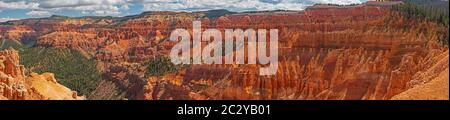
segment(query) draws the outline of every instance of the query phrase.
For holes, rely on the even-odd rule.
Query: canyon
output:
[[[448,99],[448,45],[439,44],[437,32],[448,32],[448,28],[433,22],[421,20],[408,20],[401,14],[390,9],[393,5],[402,4],[399,2],[370,1],[359,5],[340,6],[319,4],[309,7],[303,11],[267,11],[235,13],[223,10],[196,12],[145,12],[139,15],[120,17],[77,17],[53,16],[46,18],[37,18],[9,21],[0,24],[0,38],[25,44],[32,43],[34,47],[78,50],[86,58],[95,60],[97,69],[102,73],[101,84],[88,96],[97,99],[109,99],[102,96],[116,90],[123,92],[119,99],[158,100],[220,100],[224,99],[253,100],[375,100],[402,99]],[[218,65],[191,65],[180,67],[177,71],[161,75],[146,76],[146,62],[162,56],[169,56],[171,48],[178,42],[168,40],[171,32],[178,28],[186,29],[192,34],[193,21],[201,21],[202,30],[213,28],[223,31],[227,29],[279,29],[278,72],[273,76],[259,76],[259,69],[266,66],[258,65],[224,64]],[[1,71],[3,77],[0,83],[0,99],[85,99],[69,89],[59,84],[51,73],[25,75],[25,68],[19,65],[19,54],[14,50],[6,50],[0,53],[4,61]],[[447,86],[447,89],[440,89],[434,97],[411,97],[426,89],[441,88],[431,87],[427,84]]]

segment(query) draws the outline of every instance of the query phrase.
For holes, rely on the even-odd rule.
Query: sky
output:
[[[348,4],[363,3],[368,0],[0,0],[0,22],[19,19],[47,17],[53,15],[61,15],[74,17],[85,16],[123,16],[139,14],[145,11],[186,11],[190,12],[195,11],[202,11],[214,9],[225,9],[236,12],[251,11],[274,10],[302,10],[309,6],[317,3]]]

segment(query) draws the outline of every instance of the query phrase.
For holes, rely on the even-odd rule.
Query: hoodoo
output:
[[[278,66],[278,29],[270,29],[270,39],[266,39],[268,34],[266,29],[257,29],[259,30],[248,29],[244,31],[241,29],[225,29],[225,37],[222,36],[222,32],[216,29],[208,29],[201,33],[201,21],[193,21],[193,36],[191,37],[188,31],[184,29],[177,29],[172,32],[170,38],[171,41],[177,41],[181,38],[180,42],[173,47],[170,55],[172,63],[177,64],[220,64],[256,64],[257,59],[261,65],[269,64],[267,68],[260,68],[260,75],[273,75],[277,72]],[[203,48],[202,42],[209,43]],[[269,54],[267,58],[267,49],[269,49]],[[226,38],[224,42],[222,38]],[[214,56],[210,56],[212,52]],[[246,57],[245,54],[246,52],[248,56]],[[193,40],[189,39],[193,37]],[[182,56],[179,56],[180,52]],[[247,62],[244,61],[247,58]],[[246,45],[246,48],[243,46]]]

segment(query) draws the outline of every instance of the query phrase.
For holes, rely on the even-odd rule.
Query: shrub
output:
[[[145,70],[145,75],[146,77],[151,76],[163,76],[169,73],[174,73],[178,71],[179,70],[179,66],[174,65],[171,61],[170,58],[162,56],[159,56],[146,62],[144,62]]]

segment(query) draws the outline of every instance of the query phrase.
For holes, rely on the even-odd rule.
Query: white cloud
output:
[[[166,11],[195,11],[199,10],[222,9],[227,9],[233,11],[252,11],[259,10],[257,11],[264,10],[303,10],[307,6],[317,3],[347,4],[361,3],[361,1],[367,1],[365,0],[306,0],[225,0],[221,1],[215,0],[138,0],[138,2],[142,2],[144,6],[144,11],[157,11],[161,10]]]
[[[0,22],[4,22],[14,20],[19,20],[17,18],[13,18],[8,17],[4,18],[0,18]]]
[[[121,13],[118,11],[113,11],[99,10],[100,11],[95,11],[94,14],[99,15],[105,16],[110,15],[116,15]]]
[[[51,15],[51,13],[47,11],[38,11],[32,10],[34,11],[31,11],[25,14],[28,16],[33,17],[47,17]]]
[[[315,3],[322,3],[326,4],[328,3],[337,4],[346,5],[358,3],[358,4],[361,3],[363,2],[361,1],[368,1],[366,0],[308,0]]]
[[[0,1],[0,9],[34,9],[38,8],[38,3],[23,1]]]
[[[126,0],[44,0],[39,2],[39,7],[43,9],[49,10],[56,11],[68,10],[81,11],[84,13],[92,13],[98,15],[113,15],[120,14],[120,9],[128,10],[128,1]]]
[[[39,7],[44,8],[52,8],[71,7],[76,7],[85,6],[102,5],[106,5],[110,6],[115,5],[122,5],[127,3],[126,0],[43,0],[39,2]]]
[[[318,3],[348,4],[359,3],[367,1],[368,0],[0,0],[0,11],[7,9],[26,9],[32,11],[26,14],[30,16],[47,16],[53,13],[61,13],[63,14],[68,11],[72,11],[79,12],[83,14],[106,15],[119,15],[123,12],[126,13],[131,9],[130,6],[143,5],[142,11],[201,11],[215,9],[227,9],[231,11],[249,11],[272,10],[302,10],[308,6]]]

